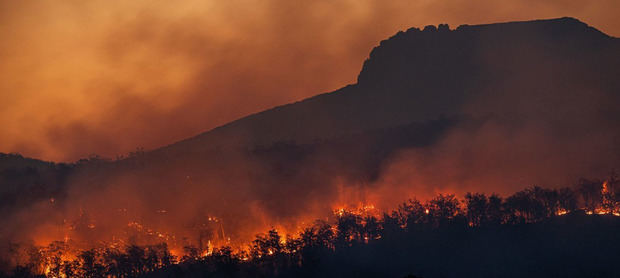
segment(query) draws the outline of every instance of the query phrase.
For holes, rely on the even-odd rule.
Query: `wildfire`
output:
[[[75,260],[77,257],[65,246],[60,250],[44,250],[40,251],[44,254],[44,263],[43,272],[46,277],[62,278],[69,277],[68,275],[61,270],[60,264],[63,262],[67,262]]]
[[[85,231],[84,227],[93,230],[101,229],[96,226],[97,221],[89,219],[87,214],[80,212],[80,217],[84,217],[82,221],[63,220],[63,228],[64,236],[59,243],[65,243],[61,253],[46,253],[49,247],[44,247],[40,249],[44,257],[43,263],[39,266],[38,271],[49,277],[68,277],[60,272],[58,265],[71,262],[80,254],[78,249],[68,250],[69,244],[74,245],[89,246],[80,242],[79,232]],[[126,223],[125,235],[112,235],[112,242],[101,240],[101,246],[114,250],[122,250],[131,245],[128,237],[141,238],[143,242],[158,243],[163,242],[170,247],[169,251],[173,258],[182,258],[190,253],[185,248],[188,240],[179,236],[179,241],[173,235],[149,226],[146,222],[142,223],[135,220]],[[221,246],[231,246],[231,238],[224,235],[224,221],[220,218],[210,215],[203,215],[194,227],[200,235],[199,246],[194,252],[197,257],[206,257],[213,256]],[[613,182],[605,181],[600,184],[600,198],[595,208],[581,209],[587,215],[608,215],[620,217],[620,205],[616,199]],[[360,203],[356,206],[337,205],[332,211],[334,216],[338,218],[349,216],[356,216],[361,225],[366,225],[368,217],[374,217],[381,221],[379,212],[374,204],[366,203]],[[279,246],[294,246],[300,238],[296,236],[308,226],[298,225],[296,229],[278,226],[272,230],[279,234]],[[371,241],[383,238],[380,234],[360,233],[356,235],[345,235],[348,241],[358,241],[367,244]],[[240,244],[233,247],[240,261],[249,261],[255,259],[248,250],[252,247],[248,244]],[[298,250],[285,250],[268,248],[261,256],[271,256],[283,252],[293,253]],[[430,216],[431,208],[435,214],[435,208],[422,203],[418,211]],[[573,211],[563,207],[556,209],[554,215],[561,216],[569,214]],[[329,228],[333,234],[338,234],[337,226],[333,225]],[[154,210],[158,214],[165,214],[169,212],[164,209]],[[468,226],[474,228],[480,224],[469,221]],[[196,239],[189,238],[189,245],[196,244]],[[116,209],[120,213],[126,213],[127,209]],[[328,217],[326,221],[335,221]],[[52,197],[50,203],[56,202]],[[311,223],[307,220],[301,224]],[[466,209],[465,205],[459,209]],[[256,255],[259,259],[261,255]],[[403,228],[403,224],[399,224]],[[206,242],[206,246],[202,244]]]
[[[608,214],[616,216],[620,216],[620,204],[616,199],[615,192],[609,189],[609,181],[605,180],[602,184],[601,193],[601,206],[593,211],[597,214],[601,215]]]
[[[620,203],[617,199],[615,192],[609,188],[611,183],[607,180],[601,183],[600,198],[600,202],[597,208],[591,209],[584,209],[586,215],[591,215],[595,214],[600,215],[607,215],[620,216]],[[567,213],[558,214],[558,215],[562,215]]]
[[[336,210],[335,210],[334,214],[340,216],[340,217],[344,215],[345,211],[345,209],[344,208],[340,208]]]
[[[210,239],[209,241],[208,239],[207,248],[207,249],[204,254],[206,254],[203,256],[207,257],[205,256],[210,256],[213,252],[213,246]]]
[[[602,188],[601,193],[604,195],[609,193],[608,188],[608,181],[604,181],[602,185]]]
[[[346,214],[350,214],[360,216],[366,216],[370,215],[374,216],[378,216],[378,211],[375,206],[374,204],[364,204],[360,203],[357,207],[353,208],[349,208],[346,206],[340,206],[333,210],[333,214],[339,217],[341,217],[345,215]]]

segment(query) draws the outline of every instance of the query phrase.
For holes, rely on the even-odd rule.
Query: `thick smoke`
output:
[[[353,81],[368,50],[380,40],[400,29],[442,22],[454,25],[568,16],[575,16],[613,35],[620,31],[615,12],[619,9],[617,1],[500,1],[309,1],[295,2],[270,0],[266,1],[185,1],[171,3],[143,1],[100,1],[78,2],[37,1],[30,3],[0,0],[0,36],[3,42],[0,48],[0,92],[0,124],[3,128],[0,144],[0,152],[17,152],[37,158],[69,161],[95,154],[111,157],[140,147],[155,148],[196,134],[253,112],[334,89]]]

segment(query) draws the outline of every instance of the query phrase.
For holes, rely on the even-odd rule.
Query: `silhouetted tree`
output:
[[[399,216],[399,221],[402,225],[406,226],[407,230],[412,231],[416,228],[416,225],[428,223],[430,217],[428,212],[428,208],[416,199],[409,199],[408,201],[400,205],[397,211],[397,215]]]
[[[336,227],[338,232],[336,236],[335,242],[336,246],[350,246],[352,242],[356,241],[360,241],[361,235],[361,231],[363,230],[363,226],[361,223],[361,218],[359,215],[346,211],[337,218],[337,222]]]
[[[584,204],[584,208],[589,211],[594,211],[600,204],[602,200],[601,192],[601,188],[602,182],[599,180],[590,180],[581,178],[578,183],[578,190],[580,194]]]
[[[304,229],[299,236],[299,244],[300,251],[296,255],[300,256],[300,266],[308,270],[306,274],[311,277],[313,272],[312,270],[320,263],[322,258],[331,254],[334,247],[335,235],[331,225],[324,221],[315,221],[314,226]]]
[[[563,209],[567,211],[573,211],[577,209],[578,207],[578,202],[577,197],[573,189],[572,189],[568,187],[564,187],[559,189],[558,192],[559,206]]]
[[[185,253],[181,260],[182,262],[187,263],[192,263],[200,259],[200,253],[199,248],[192,245],[188,245],[183,247]]]
[[[487,210],[487,214],[486,225],[499,225],[503,223],[506,219],[504,206],[504,202],[502,198],[496,194],[492,194],[488,199]]]
[[[473,194],[468,192],[465,196],[466,210],[466,214],[468,222],[471,226],[480,226],[487,221],[484,221],[488,218],[487,213],[489,204],[486,195],[477,193]]]
[[[457,216],[460,212],[460,206],[458,201],[453,194],[444,195],[440,194],[429,201],[428,206],[429,214],[431,221],[435,227],[444,225],[452,222]]]
[[[80,267],[79,270],[82,277],[92,278],[99,277],[103,277],[105,274],[105,268],[98,254],[95,250],[87,250],[82,252],[78,255],[78,259],[80,263]]]
[[[262,257],[269,256],[281,253],[283,249],[281,242],[281,238],[276,229],[270,229],[267,234],[261,234],[257,235],[255,240],[253,242],[251,250],[251,255],[254,257]]]
[[[400,220],[399,214],[395,211],[390,214],[386,213],[384,213],[382,218],[383,218],[382,224],[383,228],[383,235],[386,237],[392,237],[399,233],[401,231],[405,224],[402,222]]]
[[[369,215],[363,219],[363,222],[362,235],[361,235],[365,242],[375,239],[381,235],[382,229],[381,225],[376,217]]]

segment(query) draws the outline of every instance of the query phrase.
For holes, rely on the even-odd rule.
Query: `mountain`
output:
[[[118,216],[118,211],[131,212],[132,217],[142,216],[155,229],[178,229],[175,234],[192,233],[181,228],[208,214],[224,219],[226,234],[233,238],[250,238],[267,225],[294,223],[301,217],[315,218],[326,214],[337,205],[373,202],[379,206],[391,206],[410,197],[447,191],[460,194],[468,191],[510,193],[529,185],[567,186],[581,177],[600,177],[620,163],[620,41],[572,18],[556,19],[468,26],[451,29],[446,25],[412,28],[383,41],[369,53],[356,83],[328,93],[254,114],[182,141],[151,151],[139,152],[119,161],[85,160],[73,165],[62,176],[62,190],[42,190],[35,194],[20,186],[11,196],[29,195],[26,201],[11,205],[14,211],[28,211],[33,202],[44,201],[36,207],[38,213],[19,214],[0,230],[0,238],[20,237],[30,224],[60,219],[90,215],[101,222],[97,227],[123,227],[131,220]],[[55,198],[56,218],[48,216],[49,198]],[[161,221],[156,211],[167,211],[168,222]],[[28,177],[10,180],[14,184]],[[37,180],[42,185],[56,183]]]
[[[13,208],[22,204],[29,204],[51,196],[62,196],[65,189],[67,179],[71,171],[71,166],[66,164],[49,162],[23,157],[17,154],[8,154],[0,153],[0,212],[4,213],[11,212]]]
[[[238,120],[191,138],[115,164],[113,174],[105,170],[102,178],[87,177],[93,183],[129,184],[137,192],[149,188],[145,203],[174,206],[180,202],[190,207],[190,211],[209,211],[239,219],[238,215],[246,215],[247,225],[256,219],[296,219],[301,215],[332,210],[334,204],[373,202],[383,206],[392,205],[412,196],[427,196],[444,191],[463,194],[469,190],[509,194],[527,185],[568,186],[582,177],[601,177],[620,164],[620,40],[609,36],[573,18],[554,19],[469,26],[465,25],[452,30],[446,25],[412,28],[383,41],[371,51],[359,75],[357,83],[298,102],[277,107]],[[247,215],[247,211],[257,211],[258,215]],[[193,202],[201,203],[199,208],[189,204]]]
[[[461,115],[465,113],[462,109],[471,99],[492,91],[511,91],[517,81],[512,79],[517,76],[523,89],[544,89],[552,91],[553,98],[562,98],[564,89],[577,83],[580,87],[605,85],[607,89],[618,88],[619,41],[573,18],[556,19],[469,26],[465,24],[451,31],[447,25],[429,26],[423,29],[412,28],[381,42],[379,46],[372,50],[359,75],[358,82],[335,91],[323,94],[298,102],[273,108],[241,119],[155,151],[171,153],[180,152],[193,152],[218,146],[247,145],[269,145],[279,141],[304,143],[372,130],[438,119],[441,115],[450,116]],[[545,84],[538,81],[546,79],[555,80],[559,84]],[[537,71],[535,76],[528,75],[533,70]]]

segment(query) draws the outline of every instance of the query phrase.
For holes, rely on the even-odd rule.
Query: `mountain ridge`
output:
[[[564,18],[474,25],[462,25],[451,31],[447,25],[441,24],[437,27],[430,25],[423,29],[411,28],[405,32],[401,31],[381,43],[371,51],[358,76],[358,82],[336,90],[291,103],[274,107],[239,119],[194,136],[154,150],[157,153],[166,153],[196,151],[202,150],[207,146],[221,146],[268,145],[280,141],[290,141],[305,143],[378,128],[401,125],[409,122],[431,120],[445,113],[449,113],[458,108],[454,105],[445,105],[437,115],[420,108],[420,113],[408,113],[403,111],[409,109],[404,105],[391,107],[390,100],[381,100],[376,95],[388,92],[400,92],[402,88],[395,90],[380,87],[400,77],[397,82],[429,79],[428,74],[445,70],[445,66],[433,68],[432,59],[442,60],[439,55],[449,54],[451,58],[459,59],[470,54],[453,51],[453,45],[443,44],[431,44],[435,38],[464,39],[469,43],[475,39],[480,40],[485,37],[499,36],[504,38],[499,41],[521,36],[544,37],[542,42],[550,42],[553,46],[567,41],[571,42],[594,41],[596,46],[612,44],[617,45],[618,40],[603,33],[574,18]],[[395,58],[394,53],[383,55],[391,52],[401,44],[411,44],[416,43],[427,43],[422,49],[439,50],[435,56],[427,53],[418,70],[410,67],[393,70],[387,69],[381,64],[397,64],[411,61],[400,57]],[[461,71],[451,70],[455,76],[466,71],[468,67],[475,68],[477,61],[470,57],[460,61]],[[455,92],[445,96],[446,100],[464,96],[457,87],[447,85],[439,90]],[[370,117],[363,115],[363,111],[380,114],[388,110],[401,111],[392,113],[383,119],[375,121]],[[383,111],[379,108],[358,103],[369,101],[384,106]],[[409,84],[408,91],[425,89]],[[414,55],[418,49],[403,49]],[[420,95],[422,103],[431,97]],[[405,103],[411,105],[415,102],[406,98]],[[471,45],[466,47],[475,48],[479,45]],[[387,55],[393,59],[384,59]],[[567,45],[569,49],[575,45]]]

